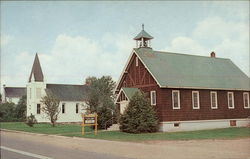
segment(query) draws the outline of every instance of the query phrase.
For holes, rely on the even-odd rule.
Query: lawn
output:
[[[4,129],[15,130],[19,131],[23,131],[35,133],[50,134],[61,134],[80,133],[81,131],[81,127],[80,125],[72,124],[59,124],[55,126],[57,127],[53,127],[49,124],[43,123],[39,124],[35,124],[34,127],[30,127],[25,124],[26,123],[20,122],[2,122],[1,124],[1,128]],[[90,131],[91,130],[90,128],[86,128],[86,131]]]
[[[90,127],[85,128],[87,133],[83,136],[81,134],[81,125],[66,124],[64,125],[60,124],[52,128],[50,124],[36,124],[33,128],[29,127],[25,124],[20,122],[7,122],[5,123],[1,123],[1,128],[22,131],[37,133],[50,134],[56,134],[60,135],[74,137],[72,136],[80,137],[100,139],[108,140],[127,141],[137,141],[160,140],[181,140],[204,139],[232,139],[246,137],[250,137],[250,128],[240,127],[242,128],[226,128],[222,129],[204,130],[197,131],[179,132],[167,132],[163,133],[161,132],[155,133],[133,134],[125,133],[117,131],[99,131],[96,137]]]

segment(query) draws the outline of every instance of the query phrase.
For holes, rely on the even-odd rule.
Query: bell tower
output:
[[[144,29],[144,24],[142,24],[142,31],[133,39],[136,40],[136,47],[139,48],[151,48],[151,41],[149,40],[153,39],[153,37],[147,33]]]

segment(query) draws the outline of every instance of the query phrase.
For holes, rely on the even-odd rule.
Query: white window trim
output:
[[[150,91],[151,105],[156,105],[156,91]],[[152,99],[153,96],[153,92],[155,94],[154,98],[155,96],[155,103],[153,103],[153,97]]]
[[[234,93],[233,92],[229,92],[227,93],[228,105],[229,110],[230,109],[234,109],[235,108],[234,103]],[[229,94],[232,94],[232,107],[229,107]]]
[[[192,105],[193,109],[200,109],[200,104],[199,95],[199,91],[192,91]],[[197,101],[198,107],[194,107],[194,93],[197,93]]]
[[[136,68],[138,65],[138,57],[136,55]]]
[[[249,94],[248,92],[243,92],[243,102],[244,108],[247,108],[245,109],[250,108]],[[247,99],[248,103],[247,102],[248,106],[249,107],[245,107],[245,102],[244,97],[246,93],[247,95],[247,97],[248,101]]]
[[[172,90],[172,108],[175,109],[180,109],[180,91],[178,90]],[[178,107],[174,107],[174,93],[177,92],[178,94]]]
[[[211,109],[218,109],[218,105],[217,92],[215,91],[211,91],[210,93],[210,97]],[[215,95],[215,107],[213,107],[212,102],[212,96],[213,92]]]

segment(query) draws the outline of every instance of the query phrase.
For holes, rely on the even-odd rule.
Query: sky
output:
[[[86,77],[91,76],[100,77],[104,75],[110,75],[117,82],[121,73],[132,50],[137,45],[133,39],[141,30],[142,22],[145,26],[145,30],[155,38],[152,41],[152,48],[156,50],[196,55],[209,56],[213,50],[217,57],[226,58],[230,58],[245,74],[250,75],[249,64],[250,59],[249,52],[249,1],[157,1],[159,2],[150,1],[47,1],[43,2],[39,1],[1,1],[0,29],[1,35],[1,85],[6,84],[6,86],[26,86],[36,53],[38,53],[44,76],[47,83],[75,84],[84,84]]]

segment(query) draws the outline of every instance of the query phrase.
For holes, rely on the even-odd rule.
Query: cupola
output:
[[[153,39],[153,37],[147,33],[144,29],[144,24],[142,24],[142,31],[133,39],[136,40],[136,47],[139,48],[143,48],[141,47],[147,48],[151,48],[151,41],[149,40]]]

